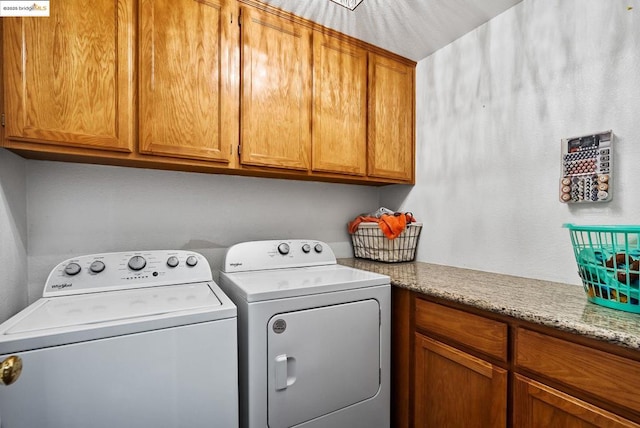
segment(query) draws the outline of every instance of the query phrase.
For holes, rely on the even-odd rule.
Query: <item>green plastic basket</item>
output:
[[[640,313],[640,293],[639,289],[640,275],[640,226],[622,225],[590,226],[580,226],[572,224],[567,224],[563,226],[569,229],[575,257],[578,267],[578,272],[589,301],[599,305],[619,310],[636,313]]]

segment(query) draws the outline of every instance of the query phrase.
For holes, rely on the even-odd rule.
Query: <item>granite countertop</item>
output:
[[[360,259],[338,259],[339,264],[383,274],[390,276],[392,285],[515,318],[551,327],[640,351],[640,315],[607,308],[588,302],[585,292],[581,286],[525,278],[420,262],[390,263],[390,264]]]

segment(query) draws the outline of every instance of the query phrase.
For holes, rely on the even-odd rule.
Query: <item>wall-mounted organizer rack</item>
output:
[[[612,175],[613,145],[614,133],[610,130],[602,132],[575,137],[562,139],[561,144],[561,162],[560,201],[566,203],[583,203],[606,202],[612,200]]]

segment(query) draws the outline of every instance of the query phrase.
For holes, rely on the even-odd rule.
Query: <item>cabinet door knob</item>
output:
[[[19,377],[21,373],[22,369],[22,359],[19,357],[14,355],[7,358],[1,363],[0,370],[0,384],[6,385],[10,385],[14,383]]]

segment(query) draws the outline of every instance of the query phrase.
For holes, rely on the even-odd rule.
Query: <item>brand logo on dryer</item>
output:
[[[62,283],[58,284],[52,284],[51,287],[53,289],[62,289],[70,287],[72,287],[72,283]]]
[[[228,264],[232,267],[238,267],[243,265],[243,263],[241,262],[235,262]]]
[[[286,329],[287,325],[285,320],[283,319],[278,319],[274,321],[273,326],[273,330],[276,334],[280,334],[284,332]]]

